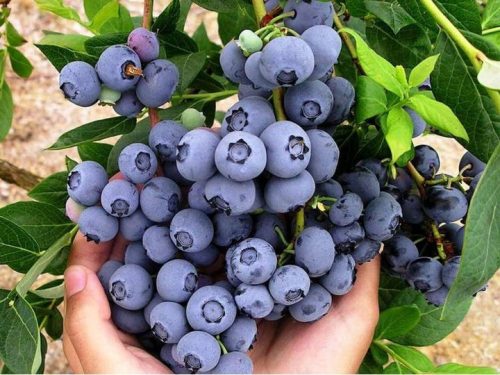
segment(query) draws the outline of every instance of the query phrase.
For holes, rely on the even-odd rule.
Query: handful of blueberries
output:
[[[146,349],[163,360],[175,373],[251,373],[254,365],[247,354],[257,338],[257,319],[276,320],[288,317],[307,324],[319,320],[334,307],[334,298],[349,293],[356,280],[356,265],[371,261],[383,250],[383,266],[391,275],[404,278],[433,304],[442,305],[458,270],[464,228],[453,223],[466,217],[469,201],[485,165],[468,153],[463,159],[459,178],[437,174],[440,156],[429,146],[416,147],[415,167],[427,180],[424,194],[420,193],[404,168],[390,174],[388,163],[375,159],[363,159],[350,171],[336,174],[340,151],[330,133],[350,117],[356,93],[348,80],[332,75],[343,43],[333,27],[333,8],[331,2],[289,0],[285,8],[284,26],[270,25],[256,32],[247,30],[223,48],[219,61],[227,78],[240,85],[238,102],[226,112],[220,128],[193,128],[172,120],[159,121],[150,131],[148,144],[129,144],[119,155],[120,177],[109,179],[105,169],[93,160],[80,163],[69,173],[67,213],[89,241],[106,242],[120,235],[129,242],[122,262],[111,260],[104,264],[98,274],[112,305],[112,319],[120,330],[138,336]],[[83,62],[70,63],[62,70],[60,86],[69,101],[85,107],[99,101],[113,103],[117,114],[137,117],[145,106],[156,108],[169,101],[180,79],[175,66],[166,60],[158,60],[159,46],[156,35],[140,27],[130,34],[128,46],[119,45],[106,48],[95,68]],[[435,258],[436,248],[427,238],[429,221],[437,224],[449,260],[443,265]],[[278,120],[270,101],[271,89],[284,89],[283,107],[288,120]],[[418,137],[427,127],[423,120],[410,111]],[[471,183],[467,196],[462,192],[461,181]],[[277,1],[266,1],[269,12],[277,6]]]

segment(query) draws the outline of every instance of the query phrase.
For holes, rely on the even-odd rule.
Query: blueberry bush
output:
[[[78,148],[79,162],[68,158],[62,170],[40,181],[11,165],[0,163],[1,177],[28,190],[31,201],[19,202],[0,208],[0,263],[24,275],[13,290],[0,290],[0,358],[3,363],[2,373],[43,373],[48,338],[61,338],[63,319],[57,307],[64,301],[64,268],[77,231],[96,243],[112,240],[119,234],[129,242],[123,262],[107,261],[98,274],[112,305],[113,320],[122,331],[141,336],[150,351],[176,372],[252,372],[252,362],[246,354],[256,336],[255,319],[277,320],[284,317],[311,324],[329,312],[336,297],[349,293],[356,279],[356,267],[381,254],[380,317],[372,344],[359,371],[363,373],[495,373],[494,369],[452,363],[436,366],[417,348],[435,344],[454,331],[467,314],[476,293],[483,293],[500,264],[500,217],[497,212],[500,198],[500,65],[500,1],[496,0],[334,0],[172,0],[160,14],[153,14],[153,0],[145,0],[142,15],[131,15],[124,2],[113,0],[83,0],[85,18],[61,0],[35,0],[40,10],[77,23],[88,31],[82,36],[49,32],[35,45],[60,73],[59,88],[69,101],[84,108],[98,104],[113,106],[116,116],[80,125],[60,136],[46,151]],[[13,70],[21,77],[29,76],[33,67],[17,48],[25,42],[9,21],[9,1],[0,1],[0,140],[6,136],[12,122],[13,102],[5,75],[8,56]],[[414,138],[432,134],[455,139],[467,149],[457,175],[440,174],[441,156],[429,145],[413,146]],[[193,3],[216,13],[222,46],[211,41],[203,24],[190,36],[183,29]],[[217,111],[216,102],[237,95],[239,100],[226,112]],[[42,273],[57,276],[43,286],[32,287]],[[206,271],[224,257],[226,270]]]

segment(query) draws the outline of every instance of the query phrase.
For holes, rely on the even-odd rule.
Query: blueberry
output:
[[[150,31],[142,27],[140,27],[135,29],[129,34],[128,39],[128,46],[135,51],[143,63],[147,63],[158,58],[160,51],[160,45],[156,33]]]
[[[140,241],[145,233],[146,229],[153,225],[153,224],[143,213],[141,209],[137,209],[133,214],[127,217],[121,217],[119,226],[120,234],[128,241]]]
[[[186,311],[188,321],[191,327],[195,330],[203,331],[213,335],[217,335],[228,329],[235,321],[237,313],[237,308],[232,295],[225,289],[214,285],[206,286],[197,290],[188,301]]]
[[[461,256],[456,256],[446,261],[442,269],[442,275],[441,273],[443,283],[446,287],[451,288],[453,283],[455,280],[457,276],[459,269],[461,260]]]
[[[400,274],[404,274],[408,264],[419,256],[419,252],[415,244],[407,237],[401,234],[397,234],[385,243],[384,249],[382,255],[384,266],[394,273]]]
[[[339,198],[344,195],[343,189],[341,185],[336,180],[332,179],[329,180],[323,183],[321,183],[316,186],[316,190],[315,195],[323,196],[337,199],[341,199]]]
[[[90,65],[82,61],[75,61],[69,63],[61,70],[59,80],[59,88],[63,91],[65,98],[75,104],[83,107],[87,107],[91,106],[97,102],[101,93],[101,84],[94,68]]]
[[[161,223],[170,221],[179,210],[181,203],[181,190],[174,181],[165,177],[155,177],[145,184],[140,197],[140,202],[142,210],[146,217],[155,222]]]
[[[221,334],[221,340],[228,351],[233,352],[248,352],[252,347],[257,337],[257,324],[255,320],[244,316],[238,316],[230,328],[229,328]]]
[[[480,181],[483,174],[483,172],[481,172],[475,176],[470,183],[470,186],[468,191],[467,192],[467,198],[469,202],[471,201],[473,197],[478,184]]]
[[[212,285],[217,286],[224,288],[225,289],[232,294],[234,293],[235,289],[231,283],[226,279],[224,280],[225,279],[217,281]]]
[[[365,205],[380,195],[380,186],[376,175],[370,170],[364,167],[356,167],[353,171],[344,173],[339,176],[338,180],[342,185],[345,191],[350,191],[358,195],[362,200]]]
[[[453,224],[445,224],[443,227],[446,235],[446,239],[448,239],[453,245],[456,254],[461,254],[463,247],[464,241],[465,227],[462,227],[457,224],[451,223]]]
[[[355,166],[366,168],[373,172],[377,178],[382,189],[386,185],[388,178],[388,173],[387,168],[379,159],[373,158],[367,158],[369,159],[364,159],[358,162]]]
[[[308,227],[300,234],[295,243],[295,263],[306,271],[310,277],[319,277],[327,273],[330,269],[334,261],[335,255],[335,244],[330,234],[326,230],[316,227]]]
[[[238,99],[241,100],[251,96],[263,97],[261,98],[267,99],[272,95],[272,91],[268,89],[259,87],[256,87],[252,84],[247,85],[243,84],[239,85],[238,95]]]
[[[93,161],[85,161],[80,163],[71,170],[68,176],[67,183],[67,191],[70,197],[75,201],[85,206],[91,206],[97,204],[100,200],[102,191],[108,182],[108,177],[104,168],[99,164]]]
[[[126,217],[131,215],[139,208],[139,192],[133,184],[125,180],[113,180],[108,183],[102,191],[101,200],[102,207],[111,215],[117,217]]]
[[[264,98],[255,96],[251,96],[241,100],[232,106],[226,113],[221,125],[221,135],[225,136],[229,133],[235,131],[244,131],[259,136],[270,125],[276,121],[274,111],[270,103]]]
[[[262,284],[266,282],[270,279],[277,267],[277,259],[276,254],[272,246],[262,239],[254,238],[250,238],[239,243],[234,246],[231,254],[230,263],[226,266],[232,269],[235,276],[244,283],[254,285]]]
[[[178,249],[187,252],[195,252],[200,251],[208,247],[212,241],[214,233],[213,224],[207,215],[200,211],[193,209],[184,209],[176,214],[172,220],[170,227],[170,236],[172,241]]]
[[[266,170],[277,177],[286,178],[291,178],[298,175],[307,168],[311,158],[311,142],[306,132],[295,123],[288,121],[280,121],[274,123],[265,129],[261,135],[261,139],[266,147],[267,157],[267,161]]]
[[[260,67],[262,52],[256,52],[249,56],[245,64],[245,73],[251,82],[253,87],[258,87],[263,88],[268,90],[272,90],[276,85],[268,81],[262,74],[260,70]]]
[[[405,169],[401,168],[397,168],[397,174],[395,179],[389,177],[389,179],[388,183],[398,188],[401,193],[403,193],[407,192],[412,189],[413,185],[413,181],[411,177]]]
[[[238,352],[229,352],[229,353],[222,355],[217,366],[209,373],[216,374],[253,374],[253,365],[252,361],[248,355],[244,353]]]
[[[329,231],[334,241],[337,250],[341,252],[349,252],[353,250],[358,243],[362,241],[365,237],[365,232],[362,226],[358,222],[354,222],[346,226],[335,226]]]
[[[265,285],[253,285],[241,284],[236,288],[235,295],[235,301],[240,311],[244,314],[254,319],[258,319],[263,318],[270,314],[274,306],[274,301]]]
[[[332,297],[328,290],[318,284],[312,283],[309,292],[305,298],[299,302],[289,307],[290,314],[296,321],[303,322],[313,322],[318,320],[327,314],[332,306]]]
[[[198,290],[207,286],[212,286],[213,284],[213,279],[211,276],[204,274],[199,274],[198,281],[197,289],[195,290]]]
[[[235,41],[233,40],[226,45],[222,50],[220,57],[220,64],[225,76],[231,81],[235,83],[250,84],[252,83],[248,78],[245,73],[245,64],[247,60],[242,51]]]
[[[307,131],[307,134],[311,142],[311,158],[307,170],[312,176],[317,184],[326,182],[332,178],[335,173],[339,161],[340,153],[339,149],[335,141],[329,134],[322,130],[316,129]]]
[[[164,177],[165,177],[169,178],[175,182],[180,186],[184,187],[192,185],[192,181],[188,180],[181,175],[178,169],[176,162],[168,162],[168,161],[163,163],[162,168],[164,173]]]
[[[101,266],[97,274],[99,280],[102,286],[108,297],[109,298],[111,298],[108,288],[110,278],[115,271],[122,266],[123,266],[123,263],[119,261],[113,260],[108,260]]]
[[[308,80],[318,80],[327,75],[331,76],[331,70],[335,63],[336,64],[342,48],[342,42],[340,36],[332,27],[323,25],[316,25],[305,30],[302,34],[302,38],[311,48],[314,54],[315,64],[314,71]],[[326,44],[329,48],[324,48]]]
[[[272,312],[264,318],[265,320],[270,321],[276,321],[282,319],[286,314],[287,310],[287,306],[279,304],[276,303],[273,308]]]
[[[349,225],[353,223],[358,220],[363,212],[363,202],[360,197],[356,194],[352,193],[346,193],[335,202],[330,209],[329,216],[331,222],[336,225],[343,226]]]
[[[133,143],[124,148],[120,153],[118,162],[120,171],[124,174],[126,178],[136,184],[144,183],[150,180],[156,173],[158,165],[157,158],[151,149],[146,145],[139,143]]]
[[[216,339],[208,333],[200,331],[192,331],[184,336],[177,345],[174,357],[181,359],[187,369],[189,369],[192,373],[203,372],[207,372],[215,368],[219,361],[221,354],[221,349]]]
[[[450,188],[438,185],[430,187],[426,190],[426,196],[423,202],[423,209],[427,216],[439,223],[448,223],[460,220],[467,214],[468,204],[466,197],[461,191],[454,187]]]
[[[276,231],[276,227],[280,228],[286,239],[288,231],[287,228],[286,223],[280,216],[265,212],[257,216],[255,221],[254,232],[252,237],[257,238],[264,240],[270,244],[274,249],[282,248],[283,244]]]
[[[422,202],[419,196],[415,194],[406,194],[402,197],[401,201],[401,205],[403,216],[404,221],[410,224],[418,225],[423,223],[425,219],[425,215],[422,208]]]
[[[365,239],[360,242],[356,244],[354,248],[350,254],[353,258],[357,264],[362,264],[370,261],[378,255],[381,248],[382,244],[381,242],[369,239]]]
[[[297,85],[308,79],[314,71],[314,55],[308,44],[300,38],[291,36],[286,36],[274,39],[264,47],[261,57],[260,69],[262,74],[265,79],[275,85],[280,86],[289,87]]]
[[[80,204],[71,198],[68,198],[65,205],[65,213],[66,215],[72,222],[77,224],[80,216],[82,212],[86,209],[86,206]]]
[[[381,196],[371,201],[365,209],[365,213],[363,218],[363,222],[367,237],[373,240],[380,241],[385,241],[391,238],[397,231],[399,229],[402,217],[402,209],[398,202],[390,196]]]
[[[318,0],[288,0],[284,8],[284,12],[295,12],[294,16],[285,19],[285,26],[292,29],[301,34],[310,28],[316,25],[324,25],[331,28],[333,24],[334,9],[332,3]],[[336,47],[336,44],[332,46],[325,41],[325,44],[332,48]]]
[[[232,216],[228,216],[223,213],[218,213],[213,216],[212,221],[214,225],[214,236],[213,243],[219,246],[226,247],[243,240],[249,237],[253,227],[253,221],[251,216],[247,214]]]
[[[112,303],[111,308],[111,318],[114,324],[122,331],[126,333],[133,334],[138,334],[146,332],[149,328],[148,324],[144,318],[142,311],[138,310],[134,311],[128,310]]]
[[[169,120],[165,120],[156,124],[151,130],[149,134],[149,146],[156,154],[160,161],[169,161],[171,162],[176,160],[176,156],[177,146],[182,138],[188,131],[180,124],[174,121]]]
[[[286,179],[272,177],[266,184],[264,192],[265,199],[267,206],[275,212],[282,213],[293,212],[300,208],[304,207],[309,200],[313,197],[315,188],[313,177],[306,171],[304,171],[295,177]]]
[[[183,255],[185,259],[189,261],[193,264],[198,267],[208,267],[214,264],[217,260],[219,258],[220,252],[218,248],[212,244],[205,249],[197,252],[184,252]]]
[[[463,173],[463,177],[474,177],[485,170],[486,164],[484,163],[472,154],[470,152],[466,152],[460,160],[459,169],[462,170],[467,166],[470,165],[470,168],[465,170]]]
[[[220,141],[220,137],[214,131],[204,128],[199,128],[191,131],[184,135],[177,146],[176,161],[179,172],[183,177],[191,181],[203,181],[208,179],[215,174],[216,170],[215,161],[215,151]]]
[[[118,232],[119,228],[119,224],[118,219],[110,215],[101,207],[93,206],[95,207],[90,207],[84,210],[80,216],[78,223],[80,231],[84,234],[88,241],[94,241],[95,243],[106,242],[114,239]]]
[[[425,145],[422,145],[415,147],[415,155],[412,161],[415,168],[421,175],[427,179],[433,178],[437,173],[440,167],[440,159],[438,154],[432,147]]]
[[[179,82],[179,72],[176,66],[168,60],[163,60],[159,59],[151,62],[146,66],[143,72],[143,76],[137,84],[136,93],[140,101],[146,106],[152,108],[156,108],[162,106],[170,100]]]
[[[326,81],[327,86],[329,87],[333,95],[334,101],[331,113],[325,123],[325,125],[335,126],[340,124],[348,119],[355,100],[355,89],[349,81],[341,77],[333,77]]]
[[[157,276],[156,283],[157,290],[161,297],[166,301],[182,303],[188,300],[196,289],[198,281],[198,274],[195,267],[188,261],[180,259],[174,259],[164,264],[161,268]]]
[[[442,287],[443,283],[441,278],[441,274],[443,267],[439,261],[428,257],[420,257],[408,263],[405,276],[406,281],[414,288],[424,293],[436,291]]]
[[[270,280],[268,285],[270,293],[275,301],[278,303],[288,306],[292,305],[302,300],[309,292],[311,282],[309,277],[305,271],[301,267],[294,265],[286,265],[277,269]]]
[[[107,48],[101,55],[96,65],[95,69],[101,81],[109,88],[120,92],[124,92],[133,88],[134,88],[138,81],[141,67],[141,62],[139,56],[130,48],[124,45],[114,45]]]
[[[120,307],[130,310],[139,310],[144,308],[152,298],[153,294],[153,286],[151,277],[145,269],[135,264],[126,264],[114,272],[109,281],[109,285],[108,287],[113,301]]]
[[[164,344],[161,349],[160,354],[160,358],[162,362],[166,364],[171,371],[176,374],[190,374],[190,371],[181,364],[178,363],[173,357],[172,353],[175,348],[176,351],[176,344]]]
[[[347,254],[337,254],[333,265],[330,271],[320,279],[320,284],[329,291],[332,295],[346,295],[352,288],[356,279],[356,275],[355,262],[351,255]]]
[[[223,212],[228,215],[238,215],[246,213],[253,207],[256,199],[256,186],[253,181],[239,182],[230,180],[221,175],[218,174],[208,180],[205,189],[205,197],[212,207],[216,208],[218,212]]]
[[[190,331],[186,318],[186,310],[182,305],[172,302],[162,302],[153,308],[150,315],[150,326],[155,336],[162,342],[172,344],[178,343],[181,338]]]
[[[206,181],[199,181],[192,184],[190,188],[188,194],[188,199],[189,207],[196,209],[205,213],[209,215],[215,213],[216,211],[205,198],[205,191]]]
[[[127,245],[124,256],[124,264],[135,264],[140,266],[152,274],[156,270],[157,266],[148,256],[145,249],[140,241],[132,242]]]
[[[117,114],[131,118],[136,117],[140,114],[144,107],[144,106],[138,99],[134,89],[124,92],[116,103],[113,108]]]
[[[409,108],[404,108],[407,113],[409,114],[413,124],[413,138],[415,138],[423,134],[427,126],[426,122],[423,119],[420,115],[411,109]]]
[[[442,286],[442,287],[435,291],[430,291],[425,293],[425,298],[429,304],[431,304],[437,307],[444,305],[449,292],[449,288],[445,286]]]
[[[150,301],[145,307],[143,311],[143,314],[146,321],[148,325],[148,328],[150,328],[150,315],[152,310],[158,305],[163,302],[165,302],[158,293],[155,293],[153,297]]]
[[[265,7],[268,14],[269,13],[273,11],[273,10],[279,7],[280,7],[280,1],[278,0],[264,0]]]

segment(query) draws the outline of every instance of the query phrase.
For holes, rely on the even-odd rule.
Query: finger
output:
[[[72,266],[67,269],[65,274],[66,296],[66,318],[64,322],[65,336],[69,339],[78,358],[84,372],[127,372],[124,359],[129,358],[130,354],[122,343],[119,333],[110,320],[110,308],[104,292],[98,279],[93,271],[81,266]]]
[[[127,245],[128,245],[128,241],[123,238],[123,236],[119,234],[116,238],[111,252],[110,259],[119,261],[123,261],[124,259],[124,255]]]
[[[62,340],[63,344],[63,350],[66,358],[67,358],[69,365],[71,369],[74,373],[83,373],[83,369],[82,367],[79,359],[69,337],[63,336]]]
[[[95,272],[97,272],[103,263],[108,260],[113,246],[113,241],[105,242],[97,244],[94,242],[87,241],[83,234],[79,233],[78,232],[73,243],[68,262],[68,266],[77,265],[83,266],[86,268]]]

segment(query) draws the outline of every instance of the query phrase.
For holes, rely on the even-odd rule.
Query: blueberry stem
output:
[[[221,340],[219,334],[218,336],[217,334],[216,339],[221,349],[223,354],[228,354],[228,350],[227,349]]]
[[[284,234],[280,227],[279,226],[275,226],[274,229],[281,241],[284,245],[286,247],[288,247],[290,244],[286,239]]]
[[[283,13],[277,16],[271,20],[268,24],[269,25],[273,25],[282,20],[286,18],[293,17],[295,17],[295,11],[291,11],[289,12]]]
[[[442,237],[437,225],[434,221],[431,224],[431,228],[434,238],[439,257],[444,260],[446,260],[446,254],[444,248]]]

